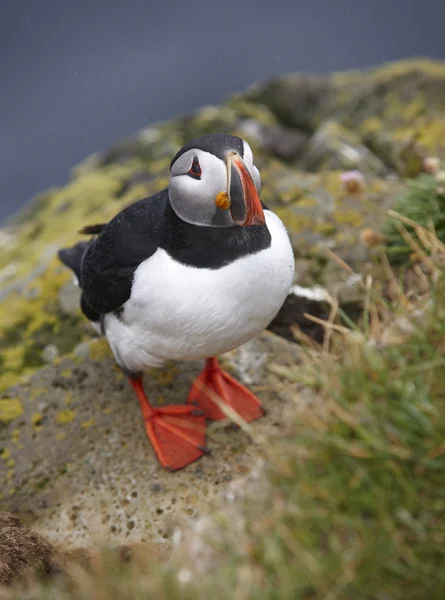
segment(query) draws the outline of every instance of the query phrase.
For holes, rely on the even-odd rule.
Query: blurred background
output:
[[[286,72],[326,72],[377,65],[384,62],[412,56],[445,57],[444,10],[443,0],[286,0],[172,0],[151,2],[104,0],[2,0],[0,10],[0,222],[4,221],[38,192],[67,181],[71,167],[83,158],[150,123],[190,111],[203,104],[214,103],[258,80]]]

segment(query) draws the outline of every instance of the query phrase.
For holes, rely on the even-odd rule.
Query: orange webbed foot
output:
[[[152,407],[149,403],[144,392],[141,379],[130,381],[139,399],[145,423],[146,432],[161,465],[168,470],[175,471],[184,467],[200,458],[204,454],[209,452],[205,446],[205,413],[191,404],[161,407]]]
[[[215,395],[225,404],[233,410],[246,422],[250,422],[264,416],[265,412],[258,398],[239,382],[221,368],[218,362],[215,358],[208,358],[204,369],[194,382],[188,397],[188,404],[197,406],[205,411],[206,418],[212,420],[219,420],[228,418],[227,416],[215,401]]]

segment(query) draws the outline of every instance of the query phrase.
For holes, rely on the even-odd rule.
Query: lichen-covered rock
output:
[[[433,154],[445,159],[445,64],[439,61],[417,60],[405,60],[365,72],[341,73],[326,77],[302,75],[281,76],[251,87],[243,97],[250,102],[257,102],[267,106],[283,125],[300,128],[311,134],[327,119],[336,121],[360,137],[361,142],[387,166],[404,176],[416,175],[421,169],[421,158]]]
[[[251,144],[262,179],[262,200],[282,218],[288,229],[296,257],[296,283],[317,290],[323,288],[323,300],[314,300],[303,291],[290,296],[270,328],[291,340],[296,325],[320,342],[324,330],[304,317],[305,311],[323,319],[329,314],[331,297],[338,297],[346,314],[353,316],[363,291],[363,277],[375,267],[373,260],[386,211],[406,187],[404,177],[417,175],[425,166],[425,156],[445,159],[445,64],[428,61],[406,61],[367,72],[321,76],[291,75],[259,84],[219,105],[203,107],[194,114],[150,126],[104,152],[93,155],[74,169],[68,185],[42,193],[0,232],[0,506],[21,515],[49,538],[75,545],[89,544],[92,538],[118,543],[149,538],[161,542],[169,539],[175,519],[182,514],[193,515],[232,478],[248,470],[257,451],[246,434],[215,423],[208,430],[213,455],[172,476],[160,468],[145,437],[137,403],[103,341],[94,340],[95,334],[78,309],[79,291],[72,282],[71,275],[56,259],[57,249],[79,239],[78,230],[85,225],[107,221],[127,205],[168,185],[169,161],[182,144],[199,135],[221,131],[243,136]],[[255,428],[267,434],[282,426],[288,399],[296,394],[281,383],[273,364],[293,366],[298,359],[298,347],[267,333],[224,358],[242,380],[256,388],[270,412]],[[148,374],[148,394],[158,403],[184,401],[189,386],[201,365],[189,362]],[[344,169],[359,169],[346,185]],[[350,185],[354,176],[360,185]]]
[[[358,169],[363,173],[381,176],[388,173],[388,167],[361,142],[358,135],[344,127],[334,120],[330,119],[321,124],[315,131],[309,141],[299,164],[300,168],[310,171],[349,169]]]
[[[0,403],[13,403],[9,420],[0,428],[0,508],[17,514],[49,540],[71,546],[87,546],[96,541],[110,545],[150,539],[160,543],[168,542],[177,519],[199,513],[209,500],[224,490],[227,482],[248,471],[253,458],[259,452],[246,433],[220,421],[208,426],[208,445],[212,453],[181,471],[172,474],[160,467],[147,440],[138,402],[122,374],[115,366],[106,341],[90,342],[88,357],[80,360],[74,355],[65,357],[56,364],[40,370],[25,383],[9,389],[0,399]],[[295,385],[287,384],[274,371],[274,363],[289,369],[299,361],[298,347],[271,333],[265,334],[223,357],[226,367],[253,389],[264,402],[268,415],[253,425],[256,430],[266,436],[272,433],[285,419],[295,393]],[[173,364],[162,370],[152,370],[145,378],[148,397],[156,404],[185,402],[191,382],[202,366],[199,362]]]

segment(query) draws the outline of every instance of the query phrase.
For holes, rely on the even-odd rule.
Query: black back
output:
[[[110,221],[95,240],[86,254],[83,261],[80,281],[86,301],[93,310],[101,314],[105,314],[119,309],[130,297],[134,272],[141,263],[155,253],[159,246],[162,237],[164,220],[163,215],[166,203],[165,193],[161,192],[151,198],[139,201],[126,208]]]

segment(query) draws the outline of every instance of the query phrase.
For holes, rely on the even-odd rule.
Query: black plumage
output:
[[[189,224],[178,217],[170,204],[167,188],[152,197],[141,200],[124,209],[107,224],[83,229],[87,233],[101,229],[98,237],[88,242],[82,242],[69,249],[64,249],[59,252],[60,259],[77,274],[83,293],[81,307],[84,313],[90,320],[97,321],[101,315],[119,310],[130,297],[134,274],[139,265],[162,247],[173,259],[185,265],[197,268],[218,269],[248,254],[253,254],[269,247],[271,243],[271,236],[266,226],[218,228]]]

